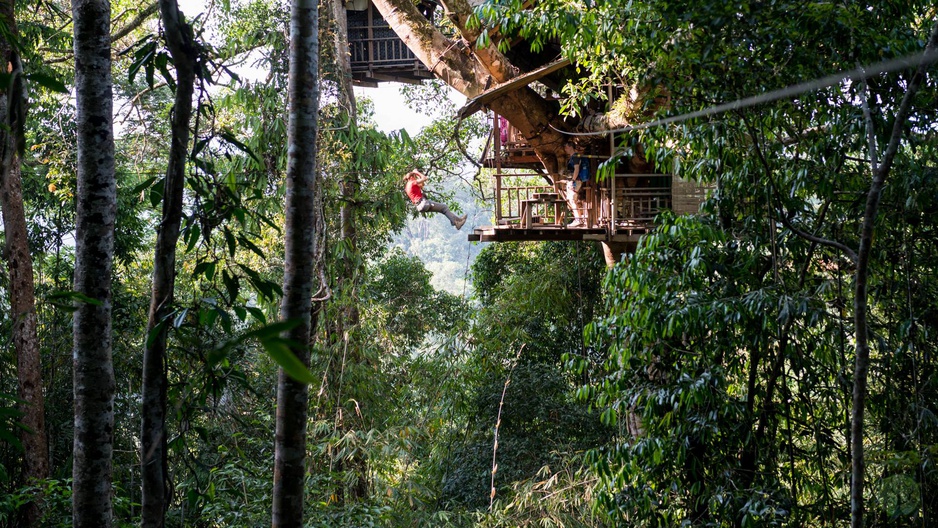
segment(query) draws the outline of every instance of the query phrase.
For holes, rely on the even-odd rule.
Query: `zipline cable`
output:
[[[551,126],[554,130],[562,134],[572,136],[599,136],[611,133],[621,133],[641,130],[663,125],[683,122],[688,120],[717,114],[749,107],[764,103],[790,98],[801,94],[836,85],[846,80],[861,81],[880,75],[938,62],[938,49],[935,49],[877,63],[872,65],[834,74],[784,88],[714,106],[701,110],[661,119],[647,123],[593,132],[572,132],[561,130]]]

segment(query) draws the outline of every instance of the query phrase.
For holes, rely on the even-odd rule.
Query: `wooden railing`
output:
[[[588,217],[590,226],[611,228],[612,235],[619,231],[640,232],[651,228],[657,215],[664,210],[672,208],[671,174],[617,174],[614,181],[603,182],[597,186],[590,184],[585,193],[585,207],[584,216]],[[532,226],[562,226],[573,217],[563,198],[563,189],[556,190],[537,174],[495,174],[495,214],[496,225],[515,225],[526,228]]]
[[[510,168],[526,168],[535,165],[540,166],[540,162],[534,150],[518,129],[514,127],[502,117],[493,113],[492,124],[492,139],[490,143],[492,148],[486,150],[483,161],[486,167],[497,168],[501,167]]]
[[[495,176],[495,186],[496,206],[495,214],[496,225],[505,225],[513,223],[520,223],[524,212],[524,203],[534,200],[536,194],[555,193],[554,187],[546,183],[540,175],[532,174],[503,174]]]
[[[380,67],[386,65],[412,65],[416,60],[413,54],[399,38],[395,37],[363,39],[352,42],[350,47],[351,61],[356,67],[360,64]]]
[[[353,74],[369,77],[371,73],[394,77],[399,76],[405,79],[413,79],[432,77],[423,65],[390,27],[373,5],[368,2],[366,10],[348,10],[347,15],[350,60]]]
[[[614,193],[612,204],[603,203],[604,208],[610,207],[604,211],[604,216],[610,217],[612,226],[617,230],[621,228],[627,229],[648,228],[653,224],[656,215],[665,210],[671,208],[672,198],[671,175],[665,174],[617,174],[611,188],[605,191]]]

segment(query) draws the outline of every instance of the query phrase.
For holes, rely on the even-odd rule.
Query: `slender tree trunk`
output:
[[[77,110],[77,198],[74,290],[81,295],[74,316],[73,376],[74,380],[73,523],[74,528],[108,528],[112,527],[111,488],[114,414],[113,403],[115,386],[111,350],[111,300],[110,293],[116,209],[116,192],[112,108],[112,94],[110,48],[110,3],[105,0],[72,0],[74,33],[75,91]]]
[[[867,199],[862,223],[855,275],[854,313],[856,337],[856,351],[851,422],[851,446],[852,456],[851,479],[851,528],[864,528],[864,504],[865,458],[863,441],[865,402],[868,390],[868,375],[870,356],[868,328],[868,289],[869,269],[874,230],[883,188],[896,156],[915,95],[923,82],[928,64],[922,64],[911,78],[902,101],[896,114],[892,131],[881,163],[877,158],[875,137],[870,112],[866,109],[867,124],[870,143],[870,156],[873,176]],[[938,47],[938,22],[933,27],[926,49],[926,54],[932,55]]]
[[[26,222],[22,191],[20,150],[24,140],[22,132],[25,118],[25,98],[20,60],[11,43],[0,39],[0,53],[13,78],[8,91],[0,92],[0,145],[2,151],[0,173],[0,206],[5,233],[6,246],[1,250],[9,268],[11,312],[13,320],[13,339],[17,360],[18,394],[23,403],[20,408],[23,414],[19,421],[27,428],[20,435],[24,451],[23,465],[26,481],[48,478],[49,469],[48,446],[44,422],[44,401],[35,303],[33,266],[28,244]],[[42,510],[37,502],[29,502],[18,511],[19,525],[26,527],[38,526]],[[13,1],[5,0],[0,5],[0,16],[6,20],[9,33],[15,39],[17,34]]]
[[[304,364],[309,365],[312,324],[314,320],[311,313],[312,295],[316,269],[317,235],[321,230],[321,205],[318,199],[317,135],[318,129],[319,79],[318,3],[314,0],[292,0],[290,29],[290,63],[288,87],[288,162],[286,180],[285,221],[284,294],[281,309],[281,320],[301,321],[299,325],[289,332],[287,337],[297,344],[292,351]],[[279,373],[277,402],[272,527],[303,527],[303,490],[305,477],[306,429],[308,410],[308,386],[291,378],[281,369]]]
[[[175,279],[176,250],[181,224],[190,121],[194,88],[197,51],[191,28],[185,21],[176,0],[161,0],[160,9],[166,42],[172,56],[176,72],[176,90],[171,122],[171,143],[165,179],[161,223],[158,231],[155,251],[152,290],[143,363],[141,444],[142,512],[142,527],[147,528],[163,527],[170,497],[166,444],[167,375],[166,360],[167,324],[162,324],[172,310]]]
[[[334,345],[343,348],[347,364],[362,365],[365,360],[362,356],[357,335],[360,317],[358,306],[358,293],[362,275],[361,256],[358,245],[357,217],[359,213],[360,172],[352,169],[342,171],[339,187],[341,204],[340,211],[340,244],[342,248],[340,270],[335,289],[334,332]],[[348,42],[347,15],[343,0],[332,0],[332,17],[335,24],[334,41],[339,82],[339,105],[346,110],[349,130],[357,130],[357,105],[354,94]],[[339,499],[364,500],[368,495],[370,485],[368,474],[368,459],[360,450],[346,463],[342,460],[336,461],[340,471],[344,469],[354,472],[355,476],[346,494],[345,486],[348,481],[339,484],[340,488]],[[341,402],[336,401],[336,412],[341,412]],[[338,387],[336,393],[341,393],[342,388]],[[343,421],[337,420],[340,428]],[[358,166],[353,160],[352,167]]]

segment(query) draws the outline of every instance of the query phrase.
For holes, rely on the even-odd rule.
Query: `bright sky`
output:
[[[375,112],[374,118],[379,130],[386,132],[405,128],[409,134],[416,135],[422,128],[430,123],[431,118],[421,114],[409,108],[404,97],[400,92],[400,86],[396,83],[381,83],[378,88],[369,88],[355,87],[356,97],[367,97],[373,99]]]
[[[374,118],[379,130],[387,132],[404,128],[412,136],[416,135],[422,128],[430,124],[434,117],[440,117],[422,114],[408,106],[405,97],[401,94],[400,89],[403,85],[396,83],[381,83],[378,88],[365,88],[359,87],[355,88],[356,97],[370,97],[374,102],[375,113]],[[456,103],[457,108],[465,103],[466,98],[454,90],[450,90],[448,94],[450,99]]]

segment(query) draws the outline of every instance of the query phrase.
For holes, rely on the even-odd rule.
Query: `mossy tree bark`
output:
[[[111,348],[111,284],[116,208],[116,197],[110,33],[110,3],[104,0],[72,0],[74,34],[75,84],[77,135],[77,174],[74,290],[78,296],[74,320],[73,387],[74,393],[73,491],[73,526],[77,528],[109,528],[112,524],[112,466],[114,423],[113,407],[115,386]]]
[[[286,335],[294,344],[291,351],[308,367],[310,359],[311,334],[317,322],[312,309],[312,292],[316,280],[318,236],[322,229],[322,211],[317,174],[317,147],[319,92],[319,19],[318,2],[311,0],[293,0],[290,24],[290,61],[288,87],[288,161],[286,179],[285,217],[284,294],[281,307],[281,319],[300,323]],[[276,421],[275,456],[272,525],[279,528],[303,527],[303,514],[306,448],[306,426],[308,411],[308,385],[290,378],[281,368],[279,373]]]

